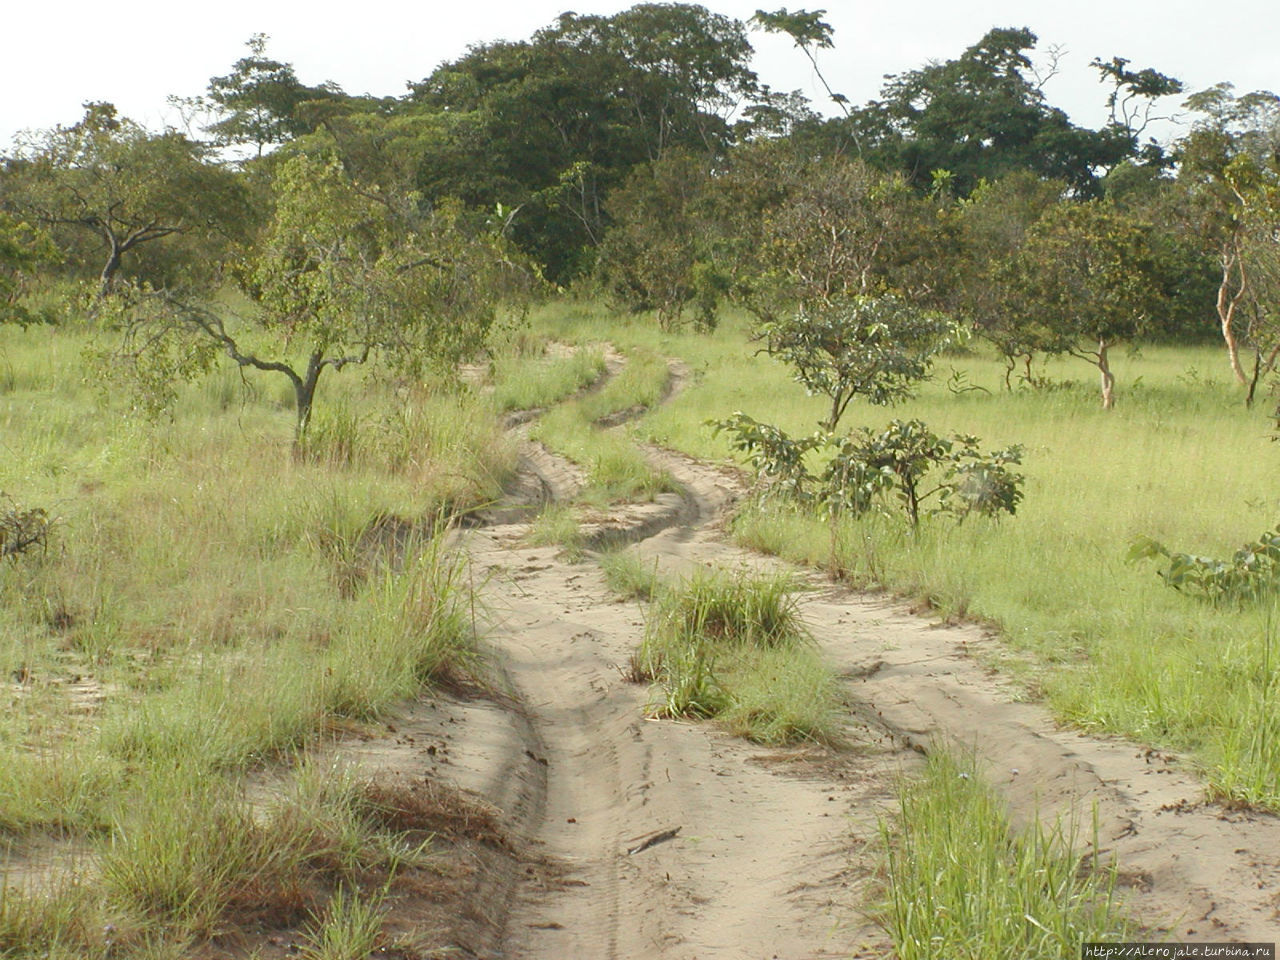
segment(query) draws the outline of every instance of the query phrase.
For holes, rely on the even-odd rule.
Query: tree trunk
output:
[[[305,378],[294,378],[296,414],[295,437],[294,445],[296,451],[300,451],[304,442],[311,417],[315,392],[323,366],[321,354],[313,354],[309,361]]]
[[[121,263],[122,249],[116,238],[108,233],[107,238],[109,246],[109,255],[100,275],[99,299],[105,298],[110,290]]]
[[[1115,379],[1109,365],[1108,354],[1109,345],[1104,339],[1099,339],[1096,364],[1100,370],[1101,380],[1102,408],[1109,411],[1115,407],[1114,391]]]
[[[1222,332],[1227,349],[1230,366],[1234,376],[1239,384],[1245,385],[1249,382],[1240,362],[1238,345],[1233,326],[1236,309],[1247,288],[1247,281],[1234,236],[1232,241],[1224,246],[1221,256],[1222,276],[1217,297],[1216,306]],[[1230,289],[1234,281],[1236,285],[1234,293]],[[1238,281],[1234,280],[1238,271]]]
[[[842,417],[844,409],[848,401],[844,398],[842,394],[838,393],[832,397],[832,405],[829,418],[825,422],[820,424],[826,431],[834,431],[839,422]]]

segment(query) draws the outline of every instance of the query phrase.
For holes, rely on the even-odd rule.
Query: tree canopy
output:
[[[8,161],[6,199],[13,211],[50,230],[58,239],[77,234],[98,254],[100,293],[108,292],[128,257],[145,246],[179,237],[216,244],[242,230],[247,216],[245,189],[233,172],[211,161],[210,149],[171,129],[155,135],[130,119],[120,117],[112,104],[90,103],[82,120],[71,127],[58,127],[23,144],[15,159]],[[208,257],[189,257],[182,267],[197,270]],[[78,238],[71,236],[65,245],[74,249]]]

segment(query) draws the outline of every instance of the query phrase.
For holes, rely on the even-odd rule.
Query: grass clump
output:
[[[993,790],[981,780],[972,759],[958,759],[946,750],[931,751],[922,780],[902,785],[897,824],[882,823],[885,896],[881,918],[901,960],[1017,960],[1028,957],[1075,960],[1084,941],[1124,941],[1131,930],[1115,897],[1115,871],[1073,853],[1078,825],[1055,823],[1051,828],[1037,822],[1025,830],[1014,830],[1006,809]]]
[[[527,536],[529,544],[535,546],[560,546],[568,559],[575,562],[582,557],[585,539],[573,506],[569,504],[552,502],[548,504],[540,511],[531,524]]]
[[[616,550],[602,554],[599,561],[608,586],[623,599],[652,600],[663,582],[657,572],[656,561],[647,565],[636,553],[626,550]]]
[[[321,915],[316,917],[306,935],[306,943],[300,955],[307,960],[363,960],[373,954],[380,942],[382,927],[386,912],[382,895],[363,896],[340,886]]]
[[[206,939],[227,928],[266,924],[281,928],[313,919],[310,941],[320,957],[366,957],[372,947],[356,953],[333,953],[344,944],[371,943],[381,927],[381,901],[407,871],[430,869],[428,832],[420,829],[424,804],[393,786],[358,778],[352,771],[304,762],[295,770],[290,791],[268,805],[249,801],[243,789],[192,764],[148,772],[136,784],[99,851],[98,866],[106,905],[118,915],[134,919],[134,927],[169,944]],[[356,890],[373,890],[373,895],[361,898]]]
[[[761,743],[784,743],[804,739],[829,740],[833,734],[835,685],[802,623],[793,593],[796,584],[786,575],[753,576],[716,570],[698,573],[682,583],[664,586],[655,593],[645,639],[633,657],[632,674],[638,680],[653,680],[655,692],[649,709],[654,716],[718,718],[737,734]]]

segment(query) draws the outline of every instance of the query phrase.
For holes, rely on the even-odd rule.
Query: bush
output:
[[[859,516],[877,507],[889,513],[887,503],[897,501],[914,527],[919,523],[922,512],[951,515],[959,522],[974,512],[989,516],[1015,512],[1020,499],[1023,476],[1008,467],[1021,462],[1021,449],[1016,446],[983,454],[976,437],[958,434],[948,438],[933,433],[921,420],[894,420],[879,434],[869,428],[843,438],[823,430],[795,440],[778,428],[738,412],[727,419],[711,422],[717,431],[729,432],[733,448],[745,452],[756,471],[768,479],[768,492],[781,492],[800,502],[821,505],[833,513],[848,512]],[[814,452],[829,457],[821,473],[812,473],[806,462]]]
[[[1181,591],[1185,590],[1215,605],[1226,602],[1243,603],[1258,600],[1261,596],[1274,594],[1280,584],[1280,530],[1264,532],[1256,541],[1246,543],[1227,560],[1170,551],[1165,545],[1148,537],[1140,537],[1131,544],[1128,557],[1131,561],[1164,558],[1165,564],[1157,573],[1168,586]]]

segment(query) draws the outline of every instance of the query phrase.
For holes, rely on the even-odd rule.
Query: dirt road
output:
[[[468,910],[479,918],[460,947],[473,956],[500,958],[699,958],[887,957],[891,949],[868,914],[878,817],[891,810],[894,783],[939,738],[975,748],[1019,819],[1081,814],[1087,827],[1096,803],[1102,850],[1117,857],[1132,912],[1165,939],[1272,941],[1280,930],[1280,821],[1203,802],[1203,787],[1180,762],[1128,743],[1091,738],[1056,726],[1040,705],[1021,702],[1014,687],[982,667],[976,653],[992,641],[978,626],[945,627],[879,597],[860,595],[810,573],[803,617],[843,678],[850,703],[846,749],[765,750],[727,737],[710,725],[644,720],[645,690],[623,679],[628,657],[643,635],[644,609],[612,597],[595,562],[570,563],[552,547],[527,547],[525,517],[508,509],[465,536],[489,622],[486,634],[504,698],[441,702],[415,715],[420,740],[443,745],[424,757],[438,774],[493,803],[514,840],[510,856],[481,870]],[[717,522],[741,490],[734,474],[656,448],[648,454],[685,488],[652,504],[616,508],[587,529],[598,541],[623,542],[670,573],[708,564],[754,568],[777,563],[728,545]],[[567,498],[580,478],[574,467],[529,444],[525,488]]]

